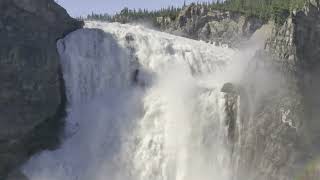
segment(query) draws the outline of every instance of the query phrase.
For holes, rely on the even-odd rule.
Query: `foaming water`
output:
[[[230,153],[226,144],[225,107],[224,94],[219,91],[224,83],[236,78],[235,72],[231,73],[235,57],[239,56],[237,51],[146,29],[139,26],[122,25],[115,23],[108,23],[86,22],[87,29],[78,30],[57,43],[61,59],[69,104],[66,129],[64,136],[64,142],[58,150],[43,152],[33,157],[22,169],[31,180],[207,180],[211,179],[230,180]]]

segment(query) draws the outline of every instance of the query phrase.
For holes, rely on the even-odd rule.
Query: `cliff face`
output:
[[[158,21],[162,30],[173,34],[183,36],[189,38],[211,42],[227,44],[234,46],[238,45],[242,40],[246,40],[258,29],[262,26],[265,22],[258,18],[254,17],[247,17],[238,13],[231,12],[227,11],[223,11],[213,10],[209,8],[196,5],[190,5],[183,10],[175,21],[171,21],[170,19],[164,17],[158,18]]]
[[[291,17],[288,18],[284,25],[275,27],[274,28],[272,37],[269,40],[267,44],[267,50],[273,54],[277,55],[282,59],[282,63],[286,63],[289,67],[288,70],[298,73],[298,71],[302,72],[309,71],[314,68],[314,65],[317,65],[317,58],[319,58],[320,52],[319,46],[320,40],[318,39],[320,30],[319,29],[320,25],[319,8],[319,0],[308,0],[306,5],[302,11],[294,12]]]
[[[56,40],[62,37],[72,31],[82,27],[82,23],[71,18],[63,8],[58,5],[52,0],[0,0],[0,79],[1,83],[0,94],[0,179],[3,179],[8,173],[19,165],[31,155],[39,150],[47,148],[52,148],[57,145],[58,139],[57,135],[63,121],[60,119],[63,114],[65,101],[62,76],[60,73],[59,60],[59,56],[56,49]]]
[[[284,180],[300,179],[307,180],[314,180],[319,179],[320,169],[319,171],[320,123],[320,101],[318,93],[320,90],[320,65],[319,61],[320,57],[320,5],[318,0],[308,0],[304,9],[293,13],[283,25],[275,25],[271,36],[266,44],[266,49],[258,53],[249,65],[242,83],[243,89],[240,95],[240,125],[235,128],[239,133],[234,144],[233,158],[236,165],[234,169],[237,175],[237,179]]]
[[[308,0],[303,10],[295,13],[288,19],[284,26],[275,28],[272,36],[267,44],[267,50],[271,53],[281,57],[280,63],[286,66],[289,73],[291,73],[294,78],[297,82],[297,88],[303,97],[303,101],[302,103],[304,107],[305,117],[303,124],[304,127],[310,140],[309,144],[312,148],[314,150],[319,147],[320,143],[319,136],[320,124],[319,120],[320,114],[320,99],[317,93],[320,89],[320,80],[319,82],[320,69],[320,4],[319,0]]]
[[[232,158],[235,162],[234,170],[238,179],[281,180],[291,180],[297,178],[298,173],[302,173],[307,162],[309,150],[306,146],[305,130],[302,126],[304,119],[303,115],[302,94],[297,90],[296,81],[291,75],[282,70],[282,65],[273,60],[273,58],[261,50],[249,64],[247,68],[241,84],[239,113],[240,111],[240,116],[235,130],[238,134],[234,141]]]

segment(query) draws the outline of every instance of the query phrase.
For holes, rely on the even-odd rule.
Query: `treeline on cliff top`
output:
[[[212,2],[194,3],[192,4],[211,10],[223,10],[237,12],[241,13],[247,16],[256,16],[266,20],[273,18],[277,23],[281,23],[285,20],[292,10],[302,8],[306,0],[224,0],[213,0]],[[96,20],[114,22],[118,22],[125,23],[134,21],[145,20],[147,19],[157,23],[157,17],[167,17],[174,21],[177,18],[181,10],[187,6],[184,3],[183,7],[172,7],[162,8],[158,10],[134,9],[124,8],[121,12],[116,14],[112,16],[108,14],[97,14],[93,13],[85,18],[88,20]]]
[[[176,20],[175,19],[179,14],[182,9],[183,8],[170,6],[166,8],[162,8],[158,10],[136,9],[132,9],[126,8],[122,9],[120,13],[116,13],[116,14],[112,16],[108,14],[99,14],[91,13],[93,14],[87,16],[86,19],[89,20],[96,20],[114,22],[119,22],[124,23],[141,20],[147,19],[156,21],[157,16],[158,17],[168,17],[172,20]]]
[[[227,0],[223,3],[219,4],[217,3],[212,5],[218,9],[222,9],[232,11],[239,12],[245,14],[249,16],[256,16],[266,20],[273,18],[275,21],[280,23],[283,19],[287,17],[290,13],[291,12],[296,9],[296,10],[301,9],[304,5],[306,1],[307,0]]]

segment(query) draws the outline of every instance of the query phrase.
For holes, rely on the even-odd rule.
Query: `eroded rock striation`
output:
[[[4,179],[8,173],[17,167],[29,157],[36,152],[43,149],[55,147],[58,143],[58,135],[60,126],[63,122],[62,118],[65,103],[63,78],[60,71],[59,60],[59,56],[56,49],[56,41],[68,33],[82,27],[83,23],[71,18],[63,8],[58,5],[52,0],[0,0],[0,80],[1,84],[0,93],[0,179]]]

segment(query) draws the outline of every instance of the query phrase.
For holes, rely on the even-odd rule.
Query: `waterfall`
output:
[[[213,179],[224,180],[231,180],[231,157],[227,137],[228,128],[225,124],[225,99],[221,89],[225,82],[236,81],[238,72],[233,67],[242,63],[236,59],[249,59],[240,57],[238,51],[230,48],[212,45],[204,42],[191,40],[144,28],[140,26],[124,25],[116,23],[86,22],[86,28],[72,33],[58,42],[58,46],[67,92],[68,104],[65,133],[63,135],[63,143],[60,148],[54,151],[46,151],[36,155],[25,164],[23,168],[24,173],[32,180],[209,180]]]

